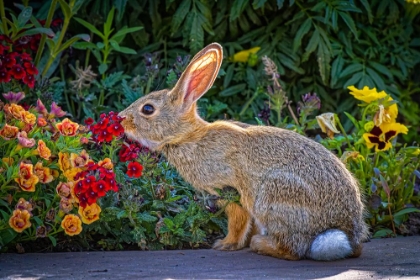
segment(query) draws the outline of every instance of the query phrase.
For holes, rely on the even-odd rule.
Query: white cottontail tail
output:
[[[222,240],[217,241],[213,247],[220,250],[238,250],[248,245],[257,253],[290,260],[309,258],[317,260],[331,260],[349,257],[357,257],[361,254],[362,244],[368,233],[367,227],[364,221],[364,209],[358,183],[342,162],[332,153],[318,143],[289,130],[266,126],[255,126],[221,120],[210,124],[198,116],[196,102],[212,85],[217,75],[223,59],[222,47],[216,43],[212,43],[196,54],[173,89],[153,92],[139,99],[118,115],[126,117],[122,124],[128,137],[153,150],[162,152],[167,159],[191,185],[197,189],[215,193],[214,189],[229,186],[235,188],[241,195],[241,206],[231,203],[226,208],[228,219],[228,235]]]

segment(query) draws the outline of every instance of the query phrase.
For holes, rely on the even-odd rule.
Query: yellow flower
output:
[[[34,192],[35,190],[35,185],[39,182],[39,178],[33,173],[33,165],[31,164],[26,164],[22,162],[21,161],[19,168],[19,178],[14,179],[19,185],[22,190],[29,192]]]
[[[34,125],[36,121],[36,116],[33,114],[27,111],[23,112],[22,115],[21,120],[26,123],[30,125]]]
[[[29,212],[30,211],[17,209],[18,210],[14,210],[12,215],[9,220],[9,224],[11,228],[15,230],[16,232],[20,233],[31,226],[30,218],[31,216]]]
[[[367,146],[369,149],[375,147],[375,152],[382,151],[386,151],[392,147],[391,140],[400,133],[407,134],[409,128],[399,123],[384,123],[379,127],[375,126],[369,133],[364,133],[363,136]]]
[[[234,54],[233,58],[232,59],[233,62],[241,62],[246,63],[251,55],[254,54],[255,54],[262,48],[258,47],[255,47],[247,50],[243,50]]]
[[[44,159],[49,160],[49,159],[51,155],[51,150],[48,148],[43,140],[39,140],[38,143],[37,151],[39,156]]]
[[[324,113],[316,117],[316,119],[322,131],[323,132],[327,134],[330,138],[333,138],[335,132],[336,133],[340,133],[336,127],[335,121],[335,117],[333,113]]]
[[[68,180],[69,181],[74,181],[74,178],[78,173],[84,171],[80,168],[73,168],[69,169],[65,171],[64,170],[64,175]]]
[[[71,169],[71,167],[70,158],[68,153],[65,153],[59,152],[59,158],[58,163],[61,171],[64,172],[70,169]]]
[[[42,162],[38,162],[35,166],[35,171],[34,169],[35,174],[39,179],[40,182],[46,184],[46,183],[50,183],[54,178],[52,174],[51,169],[47,167],[43,167],[43,166]]]
[[[24,198],[20,198],[17,203],[15,207],[16,210],[28,210],[26,211],[31,212],[33,210],[33,206],[31,202],[30,201],[26,201]]]
[[[105,158],[105,159],[98,162],[98,164],[99,166],[109,170],[112,170],[113,168],[113,164],[110,158]]]
[[[14,139],[17,137],[19,130],[19,128],[14,126],[11,126],[7,124],[5,124],[3,128],[0,131],[0,136],[2,136],[5,140],[9,140]]]
[[[79,124],[76,123],[71,121],[67,118],[65,118],[61,123],[57,123],[56,126],[60,133],[65,136],[75,136],[79,127]]]
[[[61,223],[61,227],[63,228],[66,234],[71,236],[76,235],[78,235],[82,230],[82,223],[79,217],[73,214],[69,214],[65,216]]]
[[[83,149],[79,156],[78,154],[72,153],[71,153],[70,157],[70,161],[71,165],[73,168],[78,167],[84,167],[87,163],[89,161],[89,157],[88,153],[84,150]]]
[[[8,165],[9,166],[10,166],[14,163],[14,159],[11,157],[4,157],[6,158],[2,158],[2,162]]]
[[[4,111],[9,115],[16,119],[20,120],[22,119],[22,115],[25,114],[26,110],[21,106],[13,103],[11,104],[6,104],[4,107]]]
[[[363,101],[367,103],[370,103],[376,100],[386,98],[384,97],[389,96],[384,92],[386,91],[377,92],[376,88],[370,89],[366,86],[362,89],[358,89],[353,86],[348,86],[350,87],[346,87],[350,90],[350,94],[354,96],[357,99]]]
[[[379,105],[379,111],[375,114],[374,119],[373,119],[376,126],[380,126],[383,123],[393,123],[395,122],[398,115],[398,109],[397,104],[393,104],[387,107],[384,107],[384,105]],[[388,97],[388,102],[394,100],[390,97]]]
[[[90,205],[86,205],[86,207],[79,207],[78,214],[81,216],[83,223],[88,224],[90,224],[99,219],[99,216],[101,212],[101,208],[95,203],[94,203]]]

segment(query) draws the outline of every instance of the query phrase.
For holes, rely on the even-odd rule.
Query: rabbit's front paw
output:
[[[236,243],[226,242],[225,239],[218,239],[220,240],[216,240],[216,241],[213,245],[213,249],[218,250],[227,251],[231,251],[243,249]]]

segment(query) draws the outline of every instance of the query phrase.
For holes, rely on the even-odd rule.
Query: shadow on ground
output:
[[[0,279],[85,279],[89,278],[102,279],[257,279],[261,278],[268,279],[383,279],[420,278],[420,236],[414,237],[403,237],[388,239],[374,240],[365,244],[363,253],[360,258],[343,260],[331,262],[317,262],[308,260],[300,261],[285,261],[258,255],[248,250],[232,252],[223,252],[211,250],[156,251],[149,252],[145,251],[96,252],[62,253],[7,254],[0,255]]]

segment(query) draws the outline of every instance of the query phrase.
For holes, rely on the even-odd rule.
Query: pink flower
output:
[[[61,107],[59,107],[54,101],[51,105],[51,114],[55,115],[57,117],[62,117],[66,115],[66,112],[61,109]]]
[[[27,148],[33,147],[36,143],[35,139],[31,138],[30,139],[27,137],[27,133],[24,131],[22,131],[17,134],[17,138],[20,145]]]
[[[46,108],[40,99],[38,99],[37,102],[36,108],[37,112],[45,116],[49,113],[48,112]]]
[[[11,103],[17,103],[23,99],[25,98],[25,96],[24,92],[19,92],[15,93],[11,91],[7,93],[3,93],[3,97]]]

